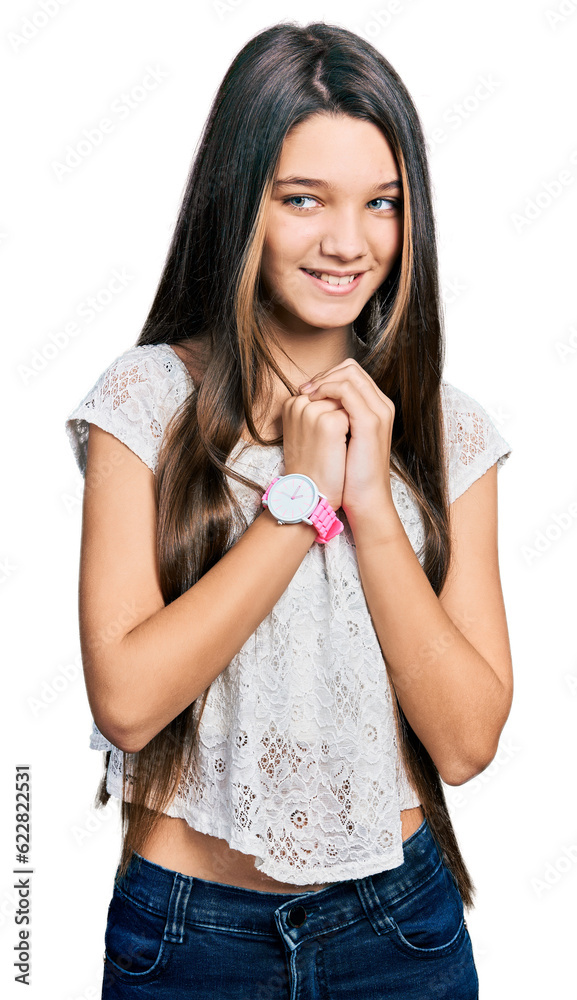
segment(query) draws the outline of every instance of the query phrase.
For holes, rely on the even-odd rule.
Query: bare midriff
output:
[[[318,883],[301,886],[279,881],[258,871],[255,867],[256,857],[231,848],[225,840],[195,830],[184,820],[162,814],[139,853],[152,862],[173,870],[202,879],[259,891],[295,893],[320,890],[331,883]],[[418,829],[424,818],[422,806],[401,811],[402,837],[403,841]]]

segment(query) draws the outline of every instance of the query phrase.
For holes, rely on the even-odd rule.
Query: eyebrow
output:
[[[282,179],[276,180],[273,185],[275,189],[285,186],[292,186],[319,187],[328,190],[334,190],[334,185],[322,179],[308,178],[293,176]],[[394,188],[401,189],[401,183],[399,179],[394,179],[388,182],[378,183],[371,189],[371,193],[387,190]]]

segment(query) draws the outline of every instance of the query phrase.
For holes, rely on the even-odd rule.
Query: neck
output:
[[[285,354],[274,344],[268,345],[275,361],[288,379],[297,387],[317,374],[338,365],[347,358],[357,358],[358,342],[350,327],[333,330],[310,330],[305,333],[290,333],[278,328],[275,332],[279,345],[287,353]]]

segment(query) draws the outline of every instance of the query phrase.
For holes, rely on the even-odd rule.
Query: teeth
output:
[[[322,272],[317,272],[306,269],[312,275],[332,285],[346,285],[351,283],[357,275],[349,275],[340,277]]]

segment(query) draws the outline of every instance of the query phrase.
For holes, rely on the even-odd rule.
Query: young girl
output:
[[[442,998],[477,998],[478,980],[463,908],[472,906],[474,887],[456,842],[441,781],[458,786],[483,770],[493,758],[512,702],[512,671],[497,556],[497,470],[511,451],[480,403],[442,378],[443,346],[433,213],[423,131],[410,96],[389,62],[368,43],[336,25],[280,23],[251,38],[234,60],[218,91],[197,151],[159,288],[138,341],[113,361],[67,419],[67,430],[85,480],[80,581],[80,636],[89,704],[95,721],[90,746],[107,752],[99,802],[114,794],[122,800],[123,844],[106,923],[103,997],[197,998]]]

